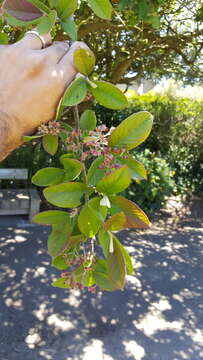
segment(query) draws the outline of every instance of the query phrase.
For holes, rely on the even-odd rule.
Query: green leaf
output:
[[[68,264],[66,263],[63,255],[60,255],[58,256],[53,259],[52,258],[52,262],[51,265],[56,268],[60,270],[64,270],[68,268]]]
[[[109,147],[115,147],[124,148],[128,150],[132,149],[136,147],[142,143],[149,135],[151,131],[153,122],[153,117],[148,111],[142,111],[137,113],[130,116],[126,119],[117,127],[112,132],[109,138]]]
[[[118,231],[125,228],[126,220],[125,213],[124,215],[123,211],[112,216],[106,221],[104,225],[104,229],[107,231]]]
[[[59,16],[62,20],[65,20],[75,12],[77,8],[77,0],[58,0],[56,3],[55,7]]]
[[[47,201],[54,205],[65,208],[72,208],[76,207],[80,205],[80,200],[81,198],[87,190],[87,188],[85,184],[77,182],[76,183],[68,182],[70,183],[61,184],[49,187],[43,191],[45,197]]]
[[[83,207],[78,217],[78,226],[80,230],[86,237],[90,237],[94,236],[102,225],[105,219],[107,212],[106,208],[102,206],[100,206],[100,199],[99,197],[95,197],[87,202]]]
[[[119,159],[119,162],[124,165],[128,165],[127,166],[129,169],[130,170],[132,179],[136,179],[140,180],[147,179],[147,174],[145,168],[143,164],[136,160],[132,157],[129,156],[127,159]]]
[[[56,224],[52,225],[52,231],[48,238],[48,251],[51,256],[54,257],[58,256],[67,248],[68,244],[68,239],[70,235],[72,229],[71,227],[70,218],[69,221],[65,223],[61,224]]]
[[[92,131],[90,130],[95,130],[97,123],[97,121],[96,116],[94,111],[90,110],[85,110],[87,111],[84,111],[80,118],[80,128],[83,130]]]
[[[82,282],[84,286],[88,287],[92,286],[95,282],[94,278],[93,277],[93,272],[90,270],[89,270],[85,272]]]
[[[2,32],[0,32],[0,44],[3,45],[7,45],[9,41],[8,35],[6,33]]]
[[[67,89],[64,94],[62,104],[66,106],[73,106],[78,104],[83,101],[86,96],[87,92],[87,85],[85,80],[83,77],[79,77],[71,83],[71,84]]]
[[[129,185],[131,180],[130,173],[126,165],[114,171],[107,176],[103,178],[97,183],[96,188],[98,192],[103,193],[108,195],[113,194],[115,194],[121,192],[126,189]]]
[[[112,6],[109,0],[88,0],[88,4],[89,6],[94,12],[97,16],[103,19],[110,20],[111,20],[112,8]]]
[[[57,152],[58,146],[58,137],[54,135],[48,134],[44,136],[43,135],[42,143],[45,151],[53,156]]]
[[[32,178],[32,183],[38,186],[47,186],[54,185],[58,184],[62,182],[64,178],[65,172],[63,169],[58,168],[54,168],[50,167],[51,168],[44,168],[38,171],[37,172]]]
[[[41,13],[39,18],[38,16],[35,20],[29,21],[24,21],[18,20],[15,18],[7,14],[5,14],[5,17],[6,23],[10,25],[15,27],[18,26],[23,27],[27,27],[33,25],[37,25],[41,19],[41,18],[43,14]]]
[[[89,88],[90,91],[95,98],[98,102],[100,104],[107,108],[113,109],[117,110],[122,109],[128,106],[128,102],[127,99],[121,90],[120,90],[115,86],[107,82],[103,81],[94,81],[94,82],[97,86],[96,88],[90,87]]]
[[[62,157],[61,156],[60,161],[64,167],[65,171],[65,181],[68,181],[73,180],[79,176],[81,172],[84,167],[82,163],[79,161],[75,159],[71,159],[66,157]]]
[[[42,35],[49,33],[54,25],[56,20],[57,14],[55,10],[52,10],[49,14],[43,17],[42,18],[40,22],[37,27],[37,30],[41,36]]]
[[[102,272],[93,271],[93,278],[97,286],[99,286],[102,290],[109,291],[114,291],[115,289],[115,288],[108,277],[108,275]]]
[[[88,171],[87,176],[87,181],[88,185],[95,186],[98,181],[104,177],[106,170],[104,169],[99,169],[99,165],[104,161],[104,158],[103,157],[99,157],[93,161]]]
[[[120,242],[117,238],[118,237],[114,236],[114,241],[116,241],[124,257],[126,267],[127,275],[133,275],[134,273],[134,271],[131,258],[127,251]]]
[[[38,224],[46,225],[61,224],[66,223],[69,219],[69,215],[68,213],[64,211],[53,210],[49,210],[40,213],[33,216],[33,221]]]
[[[63,288],[70,288],[70,285],[68,285],[65,283],[65,279],[64,278],[60,278],[58,279],[51,283],[53,284],[50,284],[54,287]]]
[[[74,21],[69,19],[66,19],[66,21],[62,21],[61,24],[63,31],[68,34],[68,35],[72,41],[76,41],[77,39],[77,27]]]
[[[100,231],[99,229],[98,237],[100,246],[102,247],[103,253],[105,257],[106,258],[107,258],[109,251],[111,235],[109,232],[103,229],[101,229]]]
[[[79,48],[74,51],[73,60],[73,62],[75,67],[81,74],[89,76],[88,75],[93,71],[95,64],[95,57],[92,51],[87,49],[81,48]]]
[[[144,212],[133,202],[121,196],[111,196],[110,199],[111,203],[116,207],[116,211],[118,212],[123,211],[126,217],[126,222],[125,227],[128,228],[139,228],[144,229],[149,227],[150,226],[150,222],[148,218]]]
[[[114,249],[113,253],[108,252],[107,261],[107,266],[109,279],[111,280],[114,285],[116,289],[123,289],[125,282],[126,270],[125,259],[119,245],[118,244],[114,236],[113,237],[113,247]]]
[[[22,141],[27,142],[37,139],[42,137],[44,135],[38,135],[40,136],[37,135],[35,136],[24,136],[22,137]]]

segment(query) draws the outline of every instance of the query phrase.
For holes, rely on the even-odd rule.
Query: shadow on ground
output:
[[[99,293],[94,295],[84,292],[60,290],[51,287],[50,283],[58,273],[49,266],[49,258],[46,251],[46,241],[48,230],[44,227],[1,227],[1,240],[0,244],[1,258],[1,268],[0,289],[1,293],[0,332],[0,360],[7,360],[123,360],[200,360],[203,356],[203,307],[202,303],[203,285],[202,275],[203,233],[203,228],[192,227],[187,224],[184,228],[165,230],[158,228],[153,229],[145,233],[141,232],[120,232],[120,238],[130,251],[134,258],[136,271],[136,278],[129,277],[125,291],[113,293]]]

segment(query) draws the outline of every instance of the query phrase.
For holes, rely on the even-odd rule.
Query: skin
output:
[[[85,44],[81,42],[75,42],[69,49],[68,42],[56,42],[42,50],[42,42],[36,35],[28,34],[21,40],[13,45],[0,46],[0,149],[0,160],[2,160],[7,156],[22,143],[22,136],[34,133],[40,124],[48,122],[54,118],[58,104],[66,88],[75,77],[77,72],[73,65],[73,54],[76,48],[80,47],[87,48]],[[47,45],[52,42],[48,33],[45,37]]]

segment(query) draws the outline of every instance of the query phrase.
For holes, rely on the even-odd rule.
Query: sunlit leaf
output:
[[[68,285],[65,283],[65,279],[64,278],[60,278],[58,279],[51,283],[53,284],[50,284],[54,287],[63,288],[70,288],[70,285]]]
[[[44,136],[43,137],[42,142],[44,150],[49,153],[49,154],[53,156],[57,152],[58,146],[58,136],[53,135],[49,134],[48,134]]]
[[[88,185],[95,186],[98,181],[104,177],[106,169],[100,169],[99,166],[103,162],[104,158],[103,157],[99,157],[93,161],[88,171],[87,176],[87,181]]]
[[[125,228],[126,220],[125,213],[124,215],[123,211],[112,216],[106,221],[104,225],[104,229],[107,231],[118,231]]]
[[[77,39],[77,27],[74,21],[69,19],[65,19],[67,20],[61,22],[61,25],[64,32],[66,32],[72,41],[76,41]]]
[[[109,0],[88,0],[88,4],[90,7],[94,12],[97,16],[103,19],[110,20],[111,18],[112,10],[112,6]]]
[[[54,185],[58,184],[62,182],[64,178],[65,172],[64,170],[59,168],[55,168],[49,167],[50,168],[45,168],[38,170],[36,174],[32,177],[32,183],[33,183],[38,186],[47,186]]]
[[[128,102],[127,99],[121,90],[120,90],[114,85],[104,81],[94,81],[94,82],[97,86],[96,88],[90,87],[89,88],[90,91],[98,102],[100,104],[107,108],[113,109],[117,110],[122,109],[128,106]]]
[[[66,223],[68,220],[69,222],[69,215],[68,213],[64,211],[54,210],[49,210],[40,213],[33,216],[33,221],[38,224],[46,225],[61,224]]]
[[[79,77],[71,83],[71,84],[67,89],[64,94],[62,104],[66,106],[73,106],[78,104],[83,101],[86,96],[87,92],[87,87],[85,79],[83,77]]]
[[[79,176],[81,172],[84,167],[82,163],[79,161],[75,159],[71,159],[66,157],[62,157],[61,156],[60,161],[64,167],[65,171],[65,178],[64,176],[65,181],[68,181],[73,180]]]
[[[75,68],[82,74],[85,75],[89,75],[93,70],[95,63],[95,57],[92,51],[87,49],[81,48],[79,48],[74,51],[73,60]]]
[[[126,189],[129,185],[131,180],[130,173],[127,167],[125,166],[124,166],[112,172],[108,175],[103,178],[97,183],[96,187],[97,191],[108,195],[113,194],[115,194],[121,192]]]
[[[132,179],[136,179],[140,180],[147,179],[147,174],[145,168],[143,164],[136,160],[132,157],[128,156],[130,157],[123,159],[119,159],[119,162],[124,165],[127,165],[131,173],[131,175]]]
[[[37,31],[38,31],[40,35],[46,34],[50,32],[52,28],[55,24],[57,14],[55,10],[53,10],[47,15],[43,17],[37,27]]]
[[[76,207],[81,204],[80,203],[81,198],[87,190],[86,185],[78,182],[76,183],[68,182],[70,183],[61,184],[53,186],[50,187],[45,189],[43,193],[47,201],[54,205],[65,208],[72,208]]]
[[[76,11],[77,7],[77,0],[57,0],[55,6],[56,9],[59,16],[62,20],[65,20]]]
[[[95,197],[86,203],[83,207],[78,217],[78,226],[81,232],[88,237],[91,237],[95,235],[98,231],[105,219],[107,211],[105,207],[100,206],[100,199],[99,197]]]
[[[111,196],[110,199],[111,203],[116,207],[117,212],[124,212],[124,213],[126,217],[126,222],[125,227],[128,228],[140,228],[142,229],[147,228],[150,226],[150,222],[148,218],[144,212],[140,209],[138,205],[137,205],[133,202],[121,196]]]
[[[126,119],[113,130],[109,138],[109,146],[112,147],[126,148],[128,150],[132,149],[136,147],[142,143],[149,135],[151,131],[153,122],[153,117],[148,111],[142,111],[137,113],[130,116]]]

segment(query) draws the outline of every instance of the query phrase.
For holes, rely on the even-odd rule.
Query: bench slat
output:
[[[0,167],[0,179],[5,180],[14,179],[23,180],[27,180],[28,176],[28,170],[26,169],[1,169]]]

